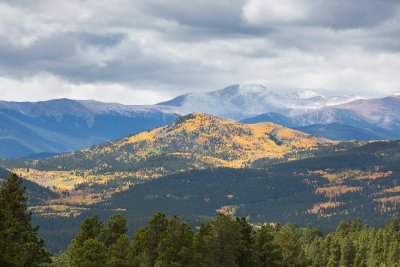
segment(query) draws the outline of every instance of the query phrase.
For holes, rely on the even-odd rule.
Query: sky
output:
[[[184,93],[209,91],[223,88],[232,84],[258,83],[278,92],[286,92],[303,89],[312,90],[325,95],[351,94],[372,97],[384,95],[400,90],[400,0],[257,0],[115,0],[111,1],[101,0],[34,0],[0,0],[0,100],[35,101],[57,98],[90,99],[128,104],[151,104],[166,100]]]

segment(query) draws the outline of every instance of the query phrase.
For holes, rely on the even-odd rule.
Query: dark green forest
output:
[[[385,227],[373,227],[363,224],[359,220],[343,221],[338,225],[335,231],[324,233],[323,229],[310,226],[300,227],[293,224],[280,225],[276,223],[251,225],[247,219],[219,214],[197,227],[192,227],[183,220],[174,215],[169,217],[159,212],[154,214],[144,227],[137,229],[132,236],[128,236],[128,219],[120,214],[112,215],[106,222],[102,222],[97,215],[86,218],[81,225],[78,233],[63,253],[51,256],[45,248],[43,240],[38,237],[36,228],[31,225],[31,215],[27,210],[25,188],[21,186],[23,181],[17,175],[12,175],[4,183],[0,189],[0,266],[80,266],[84,267],[97,266],[252,266],[350,266],[400,266],[400,227],[398,218],[394,217],[387,221]]]
[[[255,169],[235,169],[223,168],[186,171],[152,180],[133,181],[133,185],[128,190],[113,194],[112,197],[102,202],[91,205],[78,216],[60,217],[46,217],[33,213],[32,220],[35,225],[40,225],[39,234],[45,238],[47,247],[51,252],[58,253],[65,250],[79,230],[79,226],[85,218],[96,215],[104,222],[119,209],[129,222],[128,236],[132,236],[137,229],[145,224],[155,212],[160,211],[168,216],[177,215],[193,228],[213,218],[218,210],[224,207],[235,209],[234,216],[247,217],[250,224],[260,224],[266,222],[274,222],[282,224],[293,223],[303,227],[309,225],[322,228],[325,232],[334,231],[341,220],[359,219],[361,223],[373,226],[381,226],[393,216],[399,217],[398,202],[379,202],[383,199],[396,199],[398,192],[394,190],[400,185],[400,169],[399,160],[400,142],[389,142],[381,141],[355,147],[347,142],[318,152],[315,157],[288,162],[259,161]],[[49,190],[25,179],[23,185],[27,187],[28,205],[41,202],[46,204],[46,200],[59,197]],[[361,190],[349,191],[331,196],[316,193],[316,190],[332,186],[353,187]],[[378,179],[360,179],[355,175],[348,175],[342,179],[343,173],[350,173],[353,169],[370,174],[391,173]],[[342,205],[322,209],[314,213],[310,211],[316,204],[339,202]],[[329,180],[314,171],[327,170],[338,177],[335,181]],[[114,186],[111,182],[100,186],[109,188]],[[5,170],[4,174],[10,175]]]
[[[235,218],[219,214],[213,219],[194,229],[174,215],[168,218],[163,213],[156,213],[151,217],[146,226],[136,231],[130,241],[127,235],[127,219],[121,215],[113,215],[104,226],[97,216],[89,217],[82,223],[80,231],[64,253],[54,258],[53,266],[289,266],[394,266],[399,266],[400,258],[400,228],[398,218],[392,218],[383,228],[374,228],[367,225],[363,225],[357,220],[341,222],[335,231],[324,235],[320,228],[306,227],[301,228],[293,224],[280,225],[278,224],[252,225],[244,218]]]
[[[22,188],[23,180],[13,173],[3,184],[0,188],[0,266],[38,266],[43,263],[47,262],[51,262],[50,253],[44,248],[44,242],[37,234],[38,228],[31,225],[31,215],[27,210],[27,200],[25,187]]]

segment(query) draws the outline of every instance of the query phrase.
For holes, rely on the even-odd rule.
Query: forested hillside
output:
[[[110,142],[87,149],[37,160],[2,160],[3,164],[22,176],[52,190],[57,193],[64,196],[62,204],[80,203],[91,204],[109,198],[112,193],[126,190],[131,185],[141,181],[190,170],[223,167],[237,168],[250,167],[252,163],[261,159],[267,159],[274,162],[292,160],[311,156],[319,149],[336,144],[330,140],[319,138],[272,123],[263,123],[251,125],[246,125],[200,113],[194,113],[177,119],[173,124]]]
[[[377,228],[362,224],[359,220],[343,221],[337,226],[336,230],[327,232],[320,228],[311,226],[301,227],[294,224],[264,223],[250,224],[248,218],[234,216],[221,213],[203,221],[199,227],[193,227],[175,215],[168,218],[162,213],[155,213],[144,226],[130,234],[127,232],[132,222],[120,214],[113,214],[104,225],[97,215],[88,217],[81,223],[80,230],[65,250],[60,254],[50,258],[50,254],[44,247],[44,241],[37,236],[37,228],[31,226],[31,216],[27,211],[25,189],[21,187],[23,180],[12,174],[0,189],[0,266],[68,266],[72,267],[103,266],[115,267],[142,266],[283,266],[291,267],[320,266],[356,267],[397,266],[400,259],[400,227],[398,218],[394,217],[387,220],[385,226]]]
[[[22,179],[22,184],[27,190],[28,203],[31,205],[44,204],[47,200],[54,199],[59,197],[60,196],[49,189],[44,187],[43,187],[36,183],[25,179]],[[2,186],[2,182],[11,175],[11,172],[7,171],[6,169],[0,168],[0,186]]]

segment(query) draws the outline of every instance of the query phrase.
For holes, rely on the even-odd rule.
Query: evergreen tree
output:
[[[167,227],[168,222],[164,214],[160,213],[156,213],[149,221],[147,226],[137,231],[131,243],[131,255],[130,260],[134,266],[154,266],[157,260],[158,256],[158,247],[162,237]]]
[[[31,214],[27,212],[27,206],[26,189],[22,186],[23,180],[15,174],[12,174],[3,184],[3,185],[0,189],[0,202],[2,207],[0,210],[0,216],[4,217],[0,225],[0,234],[2,241],[0,241],[0,253],[1,257],[0,261],[3,266],[37,266],[42,263],[49,262],[50,260],[50,254],[44,247],[44,241],[37,236],[38,228],[31,227]]]
[[[165,233],[162,238],[159,245],[158,250],[158,258],[155,266],[161,267],[166,266],[188,266],[191,264],[192,256],[192,250],[193,234],[189,226],[181,221],[178,217],[175,216],[168,220],[168,224]]]
[[[111,267],[125,267],[129,266],[129,262],[128,258],[129,252],[129,244],[128,239],[126,235],[120,235],[120,237],[113,243],[111,245],[109,249],[108,266]]]
[[[336,267],[339,265],[340,257],[340,245],[337,240],[336,238],[332,238],[328,250],[329,248],[329,256],[328,260],[327,267]]]
[[[99,238],[104,242],[107,247],[111,246],[112,244],[116,243],[119,238],[127,233],[127,220],[124,216],[120,215],[115,215],[110,217],[107,223],[107,225],[103,230]]]
[[[254,266],[254,229],[252,225],[250,225],[244,217],[240,217],[242,218],[236,218],[236,221],[239,227],[240,231],[240,238],[241,238],[240,242],[239,255],[237,261],[239,266],[244,266],[242,267],[250,266]]]
[[[9,235],[7,227],[8,222],[9,224],[10,216],[5,207],[5,201],[1,193],[0,196],[0,266],[6,266],[10,259],[8,259],[9,255],[8,254],[8,245]]]
[[[75,239],[71,243],[67,250],[66,254],[72,266],[84,266],[80,264],[83,260],[90,257],[89,254],[91,251],[97,254],[96,250],[85,250],[85,256],[86,258],[82,260],[82,252],[83,254],[82,247],[86,241],[91,240],[88,244],[92,243],[96,243],[100,242],[105,247],[104,243],[97,240],[97,239],[103,231],[103,227],[101,222],[97,216],[91,216],[93,217],[86,218],[81,225],[80,231]],[[96,255],[92,257],[97,257]],[[96,242],[92,241],[95,240]]]
[[[302,250],[302,244],[300,241],[301,236],[301,232],[300,228],[292,224],[289,224],[282,227],[277,233],[275,237],[275,241],[277,242],[280,247],[282,254],[282,261],[283,265],[288,266],[302,266],[306,260],[304,254]]]
[[[103,242],[93,238],[89,238],[83,242],[83,244],[76,248],[76,254],[72,257],[70,262],[72,267],[93,267],[106,266],[107,260],[107,250]]]
[[[95,239],[99,237],[103,230],[103,226],[98,216],[95,215],[93,216],[85,219],[81,225],[79,234],[77,235],[76,239],[76,243],[80,245],[82,245],[86,240],[91,239]]]
[[[240,245],[241,238],[240,229],[237,223],[229,217],[221,214],[219,214],[216,219],[215,219],[210,223],[211,227],[211,233],[212,241],[211,245],[213,254],[213,266],[225,266],[223,267],[237,266],[237,259],[240,253]]]
[[[211,227],[210,223],[203,223],[200,227],[194,234],[193,245],[193,266],[204,267],[212,266],[213,262],[212,247],[213,238],[211,234]]]
[[[256,236],[255,245],[256,261],[256,265],[262,267],[269,267],[280,266],[281,258],[281,253],[279,247],[275,244],[273,235],[270,227],[264,225],[257,231]]]
[[[349,267],[353,266],[353,264],[355,256],[355,251],[353,243],[347,236],[346,237],[342,239],[341,246],[340,255],[340,259],[339,266],[342,267]]]

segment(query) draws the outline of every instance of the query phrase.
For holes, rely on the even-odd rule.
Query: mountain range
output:
[[[395,139],[400,136],[400,95],[396,94],[374,99],[368,99],[357,96],[323,96],[314,92],[302,90],[287,94],[282,94],[261,85],[233,85],[220,90],[210,92],[185,94],[169,101],[147,106],[106,103],[88,100],[84,101],[80,100],[61,99],[37,102],[0,102],[0,157],[15,158],[40,158],[81,149],[143,131],[166,125],[174,121],[177,117],[195,112],[200,112],[245,123],[272,122],[294,129],[334,140],[364,140]]]
[[[185,113],[198,112],[202,112],[229,119],[239,120],[270,112],[285,113],[295,110],[303,110],[323,108],[340,105],[361,98],[357,96],[340,96],[326,97],[311,91],[302,90],[283,95],[273,90],[257,84],[252,84],[248,85],[233,85],[220,90],[202,93],[193,93],[180,96],[170,101],[159,103],[159,105],[177,107]]]
[[[112,103],[104,103],[96,101],[81,101],[65,99],[37,102],[0,102],[0,156],[12,158],[46,156],[53,153],[68,152],[101,143],[124,136],[167,124],[173,121],[178,115],[173,108],[156,106],[129,106]]]

